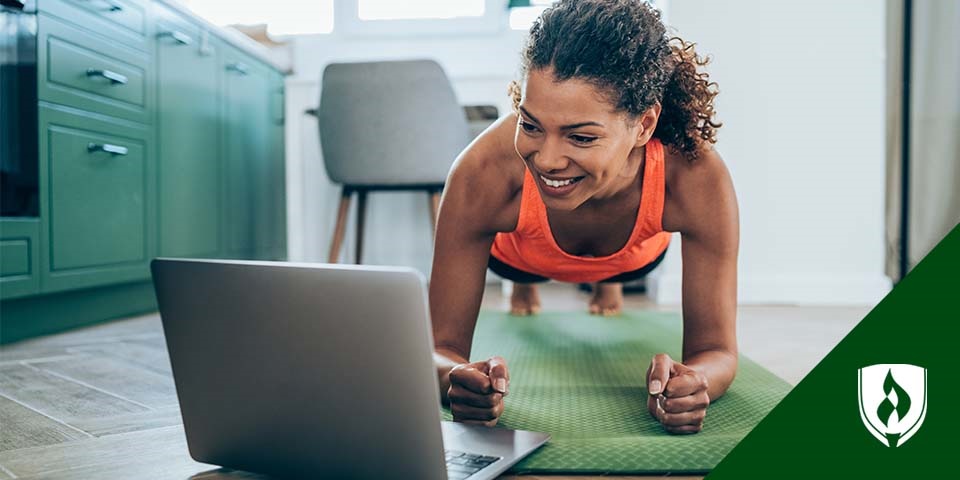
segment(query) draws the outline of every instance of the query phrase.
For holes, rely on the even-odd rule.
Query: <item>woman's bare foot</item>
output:
[[[596,283],[594,286],[594,293],[589,303],[589,311],[591,314],[607,316],[617,315],[621,312],[623,304],[623,296],[622,283]]]
[[[541,309],[539,296],[536,284],[522,284],[514,283],[511,296],[511,308],[510,312],[512,315],[527,316],[539,313]]]

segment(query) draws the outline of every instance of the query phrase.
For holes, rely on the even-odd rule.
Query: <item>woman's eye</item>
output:
[[[591,143],[597,139],[597,137],[592,137],[580,135],[571,135],[571,139],[578,143],[585,144]]]
[[[539,129],[533,124],[526,122],[522,121],[520,122],[521,128],[523,128],[526,132],[531,133],[535,132]]]

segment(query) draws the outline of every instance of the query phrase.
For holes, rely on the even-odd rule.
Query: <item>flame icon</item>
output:
[[[895,448],[900,446],[915,434],[925,418],[927,404],[926,391],[926,368],[905,364],[878,364],[858,369],[858,393],[861,419],[869,432],[886,446]]]
[[[892,375],[892,370],[888,370],[883,386],[883,391],[886,396],[877,409],[878,417],[891,429],[896,428],[898,423],[906,414],[910,410],[911,401],[909,396],[905,390],[895,381]],[[897,415],[896,419],[892,416],[895,411]]]

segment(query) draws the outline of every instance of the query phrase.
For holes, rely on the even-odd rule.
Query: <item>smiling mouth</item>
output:
[[[559,188],[573,184],[577,183],[586,177],[582,176],[563,180],[552,180],[540,175],[541,180],[543,181],[545,185],[555,188]]]

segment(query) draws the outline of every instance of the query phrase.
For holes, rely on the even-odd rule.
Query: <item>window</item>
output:
[[[514,7],[510,9],[509,20],[510,28],[516,30],[529,30],[535,19],[539,17],[544,10],[556,2],[556,0],[530,0],[530,5],[522,7]]]
[[[266,23],[268,32],[273,35],[332,33],[334,22],[334,0],[274,0],[270,2],[239,2],[235,0],[179,0],[187,7],[200,16],[217,25],[243,24],[249,25]]]
[[[428,0],[406,1],[402,2],[394,0],[359,0],[358,5],[358,19],[367,21],[374,20],[427,19],[449,19],[465,17],[482,17],[485,12],[485,0],[461,0],[457,1],[443,0]]]
[[[391,35],[413,36],[422,35],[448,35],[491,34],[502,30],[502,23],[506,9],[506,0],[334,0],[337,6],[337,20],[338,30],[348,35],[370,36]]]

